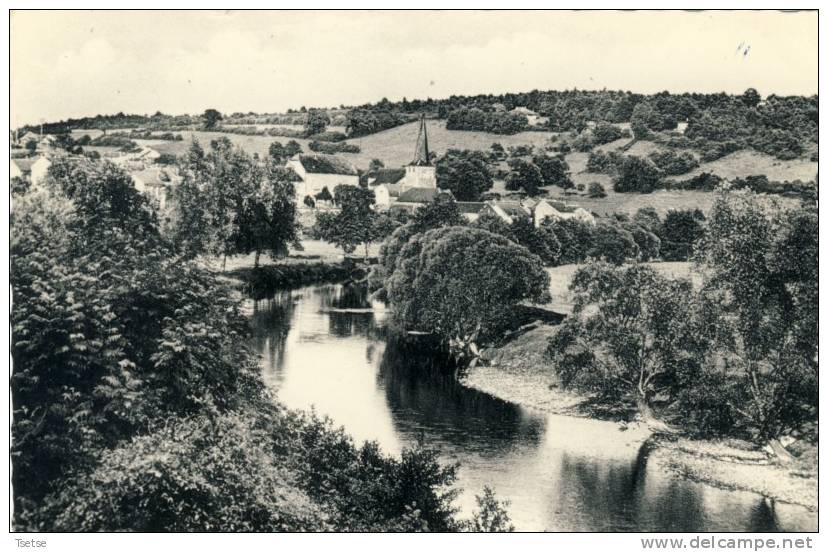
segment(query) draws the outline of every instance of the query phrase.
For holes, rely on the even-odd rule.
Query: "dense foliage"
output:
[[[194,141],[181,165],[183,182],[174,188],[171,236],[178,249],[189,256],[208,254],[219,256],[255,252],[257,266],[260,254],[265,251],[275,255],[285,255],[289,245],[296,242],[298,236],[295,215],[294,189],[295,173],[281,167],[272,154],[263,165],[257,162],[245,152],[232,146],[226,137],[212,142],[210,150],[206,152]]]
[[[239,310],[237,295],[212,272],[179,255],[158,229],[156,213],[126,173],[110,164],[56,160],[44,185],[15,191],[11,229],[12,341],[12,448],[15,529],[25,531],[298,531],[302,530],[391,531],[509,530],[508,519],[499,503],[487,493],[481,499],[481,510],[469,521],[458,520],[453,506],[455,467],[441,465],[433,452],[421,449],[405,450],[399,458],[384,456],[373,442],[357,448],[344,432],[315,417],[282,409],[265,390],[255,356],[244,346],[249,326]]]
[[[480,229],[453,226],[434,229],[411,236],[394,257],[394,267],[385,284],[395,319],[403,329],[433,333],[445,343],[457,338],[465,342],[474,340],[478,336],[491,338],[509,318],[511,308],[521,301],[541,301],[547,294],[548,278],[538,257],[507,239]]]
[[[466,150],[448,149],[446,153],[437,159],[436,164],[437,183],[439,188],[450,190],[458,201],[479,201],[481,194],[491,188],[493,181],[489,170],[487,157],[483,152]]]

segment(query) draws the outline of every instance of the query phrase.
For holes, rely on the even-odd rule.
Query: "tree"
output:
[[[657,422],[651,409],[655,396],[674,398],[700,374],[710,352],[712,325],[708,313],[694,304],[692,284],[687,280],[667,279],[645,265],[614,267],[605,263],[592,263],[576,271],[570,287],[576,296],[573,313],[550,340],[549,352],[564,386],[586,390],[614,400],[629,398],[634,400],[645,420],[654,429],[662,429],[664,425]]]
[[[595,226],[592,236],[592,245],[587,253],[588,256],[597,259],[602,259],[617,265],[623,264],[628,259],[636,259],[640,252],[632,234],[623,228],[618,223],[602,222]]]
[[[442,189],[447,189],[451,191],[456,199],[460,201],[479,201],[481,194],[491,188],[493,181],[488,167],[486,155],[479,151],[450,149],[436,161],[436,171],[438,186]]]
[[[38,143],[37,141],[33,139],[28,139],[25,144],[25,148],[28,152],[31,155],[35,153],[38,147]]]
[[[558,263],[560,252],[560,244],[552,231],[547,226],[535,227],[531,219],[527,217],[519,217],[514,220],[509,228],[510,238],[513,241],[525,247],[531,252],[537,255],[541,260],[545,266],[552,266]]]
[[[541,155],[536,155],[533,159],[534,164],[539,168],[546,186],[556,185],[565,190],[572,188],[574,185],[570,177],[570,170],[568,164],[563,156],[551,156],[543,154]]]
[[[753,194],[725,192],[717,198],[711,211],[705,236],[699,249],[703,266],[711,272],[707,285],[722,313],[719,324],[726,336],[726,360],[733,378],[728,402],[737,418],[748,426],[754,438],[760,442],[770,442],[781,459],[790,458],[777,438],[816,420],[818,363],[817,359],[818,293],[818,217],[815,209],[797,209],[765,208]]]
[[[371,173],[375,173],[380,169],[384,168],[385,166],[383,162],[379,159],[374,158],[376,159],[372,159],[369,165],[369,174]]]
[[[258,267],[261,253],[265,250],[274,256],[287,256],[289,244],[298,244],[298,237],[296,215],[295,192],[292,172],[270,162],[262,168],[254,166],[251,170],[251,178],[257,179],[257,185],[248,197],[243,196],[238,217],[239,231],[235,251],[243,253],[255,252],[254,268]]]
[[[275,141],[268,147],[268,153],[270,157],[273,161],[277,163],[282,164],[290,157],[287,153],[285,147],[279,141]]]
[[[339,213],[320,213],[317,219],[316,226],[318,234],[325,240],[341,248],[347,253],[353,252],[359,244],[364,244],[364,259],[367,264],[370,244],[379,237],[378,224],[378,215],[373,209],[375,202],[374,192],[366,188],[344,185],[338,185],[334,191],[335,203],[341,207]]]
[[[308,195],[307,194],[303,200],[303,202],[308,208],[312,209],[315,208],[315,202],[312,196]]]
[[[740,98],[743,104],[750,108],[754,108],[757,107],[761,100],[761,97],[757,90],[753,88],[747,88]]]
[[[538,195],[540,188],[545,184],[543,176],[538,166],[533,163],[517,158],[509,159],[510,172],[506,180],[506,188],[509,190],[523,190],[527,195],[532,196]]]
[[[325,110],[311,109],[308,113],[304,126],[305,136],[310,136],[324,132],[331,120],[329,115]]]
[[[407,330],[417,330],[432,333],[446,345],[461,343],[460,354],[470,354],[477,339],[489,339],[498,332],[509,319],[512,308],[522,301],[542,301],[548,294],[548,277],[538,257],[507,239],[483,230],[466,227],[444,227],[413,235],[405,244],[397,257],[394,269],[386,283],[394,318],[399,325]]]
[[[289,158],[294,156],[303,152],[302,146],[295,140],[289,140],[285,146],[284,151],[286,157]]]
[[[218,111],[214,109],[210,108],[205,111],[202,117],[204,121],[204,129],[208,129],[207,130],[215,128],[218,122],[222,120],[222,114]]]
[[[323,189],[314,196],[317,200],[322,201],[333,201],[333,196],[326,185]]]
[[[465,220],[459,210],[456,203],[451,197],[442,196],[438,196],[431,202],[426,204],[415,212],[411,223],[415,232],[424,232],[428,230],[446,226],[460,226],[465,224]]]
[[[659,235],[662,241],[661,251],[665,261],[683,261],[689,259],[693,252],[694,245],[704,234],[704,227],[705,215],[698,209],[676,210],[670,209],[666,215],[661,227]]]
[[[621,193],[632,192],[649,193],[658,188],[661,183],[662,174],[658,167],[649,160],[634,156],[629,156],[624,158],[623,162],[619,165],[619,171],[613,182],[615,191]]]
[[[607,196],[607,194],[602,184],[595,182],[590,183],[587,191],[588,197],[593,198],[603,198]]]

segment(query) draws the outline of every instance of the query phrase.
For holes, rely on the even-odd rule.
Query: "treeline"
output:
[[[656,431],[682,431],[700,435],[735,436],[770,445],[783,462],[792,459],[778,439],[787,436],[814,442],[817,436],[818,389],[817,333],[818,319],[818,220],[816,207],[770,208],[748,192],[720,194],[710,214],[705,233],[696,249],[703,284],[699,287],[687,280],[667,277],[644,265],[616,267],[600,263],[587,265],[576,273],[570,286],[575,295],[574,311],[550,341],[551,365],[566,387],[581,389],[615,405],[632,403]],[[677,427],[666,427],[657,418],[665,418]]]
[[[509,530],[501,504],[486,492],[481,509],[471,520],[457,519],[453,505],[456,468],[441,465],[433,452],[408,448],[398,457],[385,456],[373,442],[358,447],[341,431],[311,415],[289,411],[275,402],[261,378],[257,357],[245,345],[249,330],[236,294],[219,277],[168,238],[148,200],[135,189],[130,176],[112,164],[56,159],[43,187],[15,192],[10,249],[12,294],[11,455],[15,530],[28,532],[127,531],[410,531]],[[249,160],[218,142],[211,153],[190,151],[187,178],[202,200],[226,201],[220,194],[225,182],[239,183]],[[271,179],[259,179],[258,186],[277,184]],[[200,210],[209,204],[204,201],[190,205]],[[231,211],[221,221],[232,222]]]
[[[462,108],[450,112],[446,120],[446,128],[450,130],[464,130],[488,132],[498,134],[514,134],[529,128],[528,120],[525,115],[507,112],[485,111],[475,108]]]

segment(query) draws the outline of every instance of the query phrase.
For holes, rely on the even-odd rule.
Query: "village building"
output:
[[[516,107],[509,112],[511,113],[526,116],[529,126],[537,126],[547,121],[548,119],[539,115],[538,113],[532,110],[525,107]]]
[[[169,200],[173,187],[182,181],[180,177],[169,169],[155,168],[147,168],[131,174],[136,189],[147,196],[155,205],[161,209],[165,209]]]
[[[535,226],[539,227],[545,219],[562,220],[573,219],[590,224],[595,224],[595,219],[593,214],[581,207],[570,205],[560,201],[542,199],[532,206],[531,210]]]
[[[15,158],[10,160],[10,179],[17,178],[25,179],[29,177],[31,170],[32,160],[28,158]]]
[[[415,148],[415,155],[413,161],[405,167],[405,175],[403,179],[399,181],[402,187],[403,191],[413,188],[428,188],[437,189],[436,167],[431,163],[426,126],[424,116],[421,116],[418,136]]]
[[[479,212],[479,216],[487,215],[492,215],[502,220],[508,224],[511,224],[519,218],[532,218],[532,211],[523,205],[518,201],[486,201]]]
[[[332,195],[337,185],[346,185],[359,186],[359,178],[356,168],[348,161],[340,157],[333,155],[313,153],[315,154],[298,154],[287,161],[286,166],[294,171],[300,179],[295,185],[297,199],[301,201],[304,197],[309,196],[313,197],[327,187]]]
[[[411,188],[401,193],[397,199],[390,208],[397,210],[403,210],[411,213],[417,210],[439,198],[453,199],[453,194],[447,190],[440,190],[436,188]]]
[[[35,186],[41,183],[45,179],[52,164],[50,160],[45,156],[41,156],[31,164],[30,173],[30,180],[32,185]]]
[[[477,220],[481,211],[486,204],[483,202],[456,202],[457,209],[467,222],[473,222]]]

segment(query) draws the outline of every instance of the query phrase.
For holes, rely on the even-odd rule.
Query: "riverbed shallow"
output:
[[[375,440],[390,454],[420,443],[439,451],[444,462],[459,462],[457,486],[464,490],[455,503],[467,516],[475,506],[474,497],[486,484],[511,503],[508,509],[517,531],[808,531],[816,529],[816,514],[798,506],[776,502],[750,492],[725,490],[685,479],[649,460],[645,443],[649,433],[632,425],[623,432],[616,423],[549,413],[523,407],[464,386],[441,370],[425,351],[401,350],[385,329],[386,312],[382,304],[368,302],[363,288],[338,285],[319,285],[286,292],[252,303],[253,346],[260,354],[264,377],[282,403],[291,408],[313,409],[343,426],[356,442]]]

